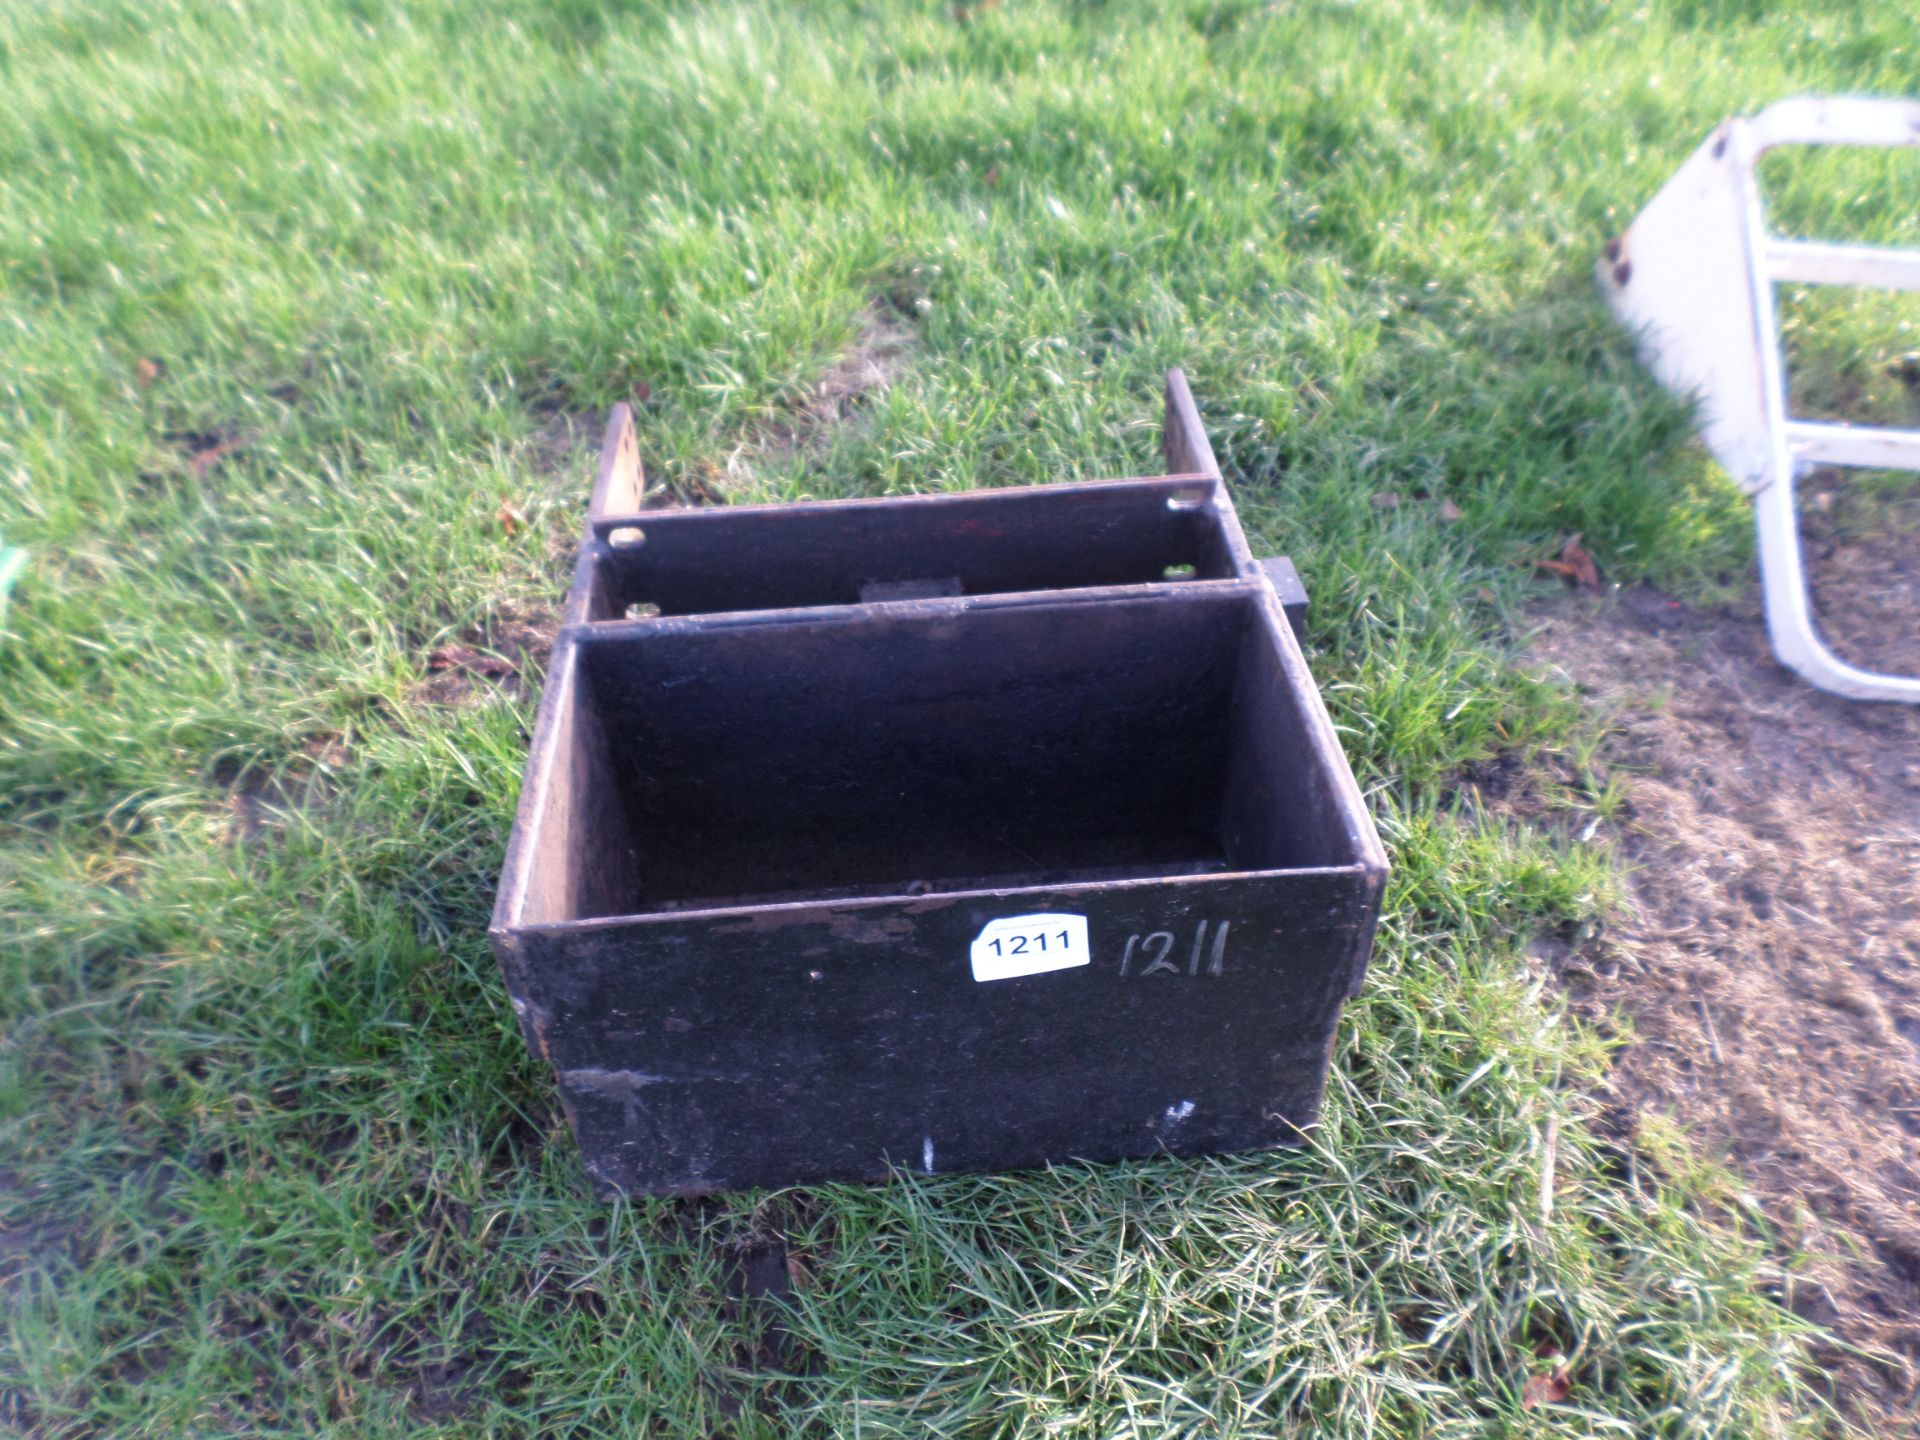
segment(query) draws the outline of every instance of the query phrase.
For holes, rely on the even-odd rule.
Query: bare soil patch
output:
[[[1848,702],[1806,686],[1775,663],[1757,607],[1703,613],[1644,586],[1605,599],[1579,595],[1555,607],[1532,652],[1603,708],[1613,727],[1606,760],[1626,782],[1627,806],[1618,834],[1635,914],[1596,946],[1551,956],[1581,1011],[1606,1025],[1623,1018],[1629,1038],[1611,1073],[1612,1098],[1629,1129],[1658,1114],[1678,1120],[1706,1152],[1737,1170],[1777,1225],[1782,1251],[1797,1254],[1782,1300],[1839,1339],[1822,1361],[1843,1401],[1894,1430],[1911,1423],[1920,1394],[1920,750],[1920,708]],[[1920,556],[1868,541],[1829,544],[1815,528],[1808,538],[1823,622],[1851,657],[1920,674],[1920,607],[1913,604]]]
[[[526,445],[525,466],[533,475],[547,477],[553,492],[566,503],[575,502],[582,487],[591,485],[591,474],[587,467],[597,450],[605,417],[588,410],[562,409],[552,411],[529,437]]]
[[[854,341],[836,355],[816,383],[788,440],[798,446],[817,439],[822,430],[848,421],[867,400],[888,390],[906,365],[918,336],[904,318],[886,304],[876,300],[863,311]]]
[[[887,298],[875,298],[860,312],[852,339],[828,357],[821,373],[769,419],[752,427],[724,460],[702,459],[678,468],[670,464],[650,475],[649,505],[720,505],[752,486],[760,472],[825,454],[847,427],[861,424],[872,404],[889,391],[911,363],[919,336],[905,314]]]
[[[4,1315],[35,1283],[47,1283],[61,1263],[71,1261],[79,1238],[77,1226],[50,1220],[10,1225],[0,1220],[0,1315]],[[12,1171],[0,1169],[0,1210],[12,1211],[25,1194]],[[6,1419],[6,1391],[0,1389],[0,1422]]]
[[[862,312],[854,338],[830,362],[788,417],[769,428],[763,449],[776,458],[826,448],[836,428],[853,422],[865,406],[890,389],[910,359],[918,337],[904,318],[889,305],[876,299]]]
[[[1812,581],[1815,616],[1830,646],[1846,660],[1869,669],[1909,675],[1920,674],[1920,522],[1911,503],[1893,502],[1870,486],[1852,485],[1844,472],[1817,471],[1800,486],[1803,544]]]
[[[434,648],[425,658],[425,677],[413,687],[412,698],[421,703],[455,707],[484,702],[502,693],[517,699],[531,694],[535,676],[545,671],[561,623],[557,606],[504,604],[476,633]]]

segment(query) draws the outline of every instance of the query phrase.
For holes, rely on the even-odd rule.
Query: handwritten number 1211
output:
[[[1171,932],[1163,930],[1143,935],[1136,933],[1128,937],[1119,970],[1120,978],[1126,978],[1131,972],[1142,978],[1156,974],[1197,976],[1203,973],[1212,976],[1223,975],[1226,944],[1231,921],[1220,921],[1215,928],[1212,922],[1201,920],[1194,931],[1190,947],[1183,947],[1185,954],[1176,953],[1177,937]],[[1213,927],[1212,944],[1207,944],[1209,928]],[[1137,972],[1133,968],[1137,957],[1141,963]]]

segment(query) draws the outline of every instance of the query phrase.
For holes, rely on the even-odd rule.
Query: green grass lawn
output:
[[[29,552],[0,651],[0,1428],[35,1436],[267,1434],[1774,1436],[1830,1426],[1799,1379],[1806,1336],[1772,1299],[1775,1261],[1734,1185],[1605,1140],[1591,1095],[1605,1060],[1523,955],[1533,936],[1590,934],[1614,899],[1613,861],[1586,821],[1614,806],[1576,702],[1510,658],[1536,558],[1579,531],[1607,573],[1709,594],[1748,583],[1747,513],[1609,322],[1590,282],[1593,257],[1718,119],[1803,88],[1920,93],[1920,40],[1909,4],[1277,3],[726,4],[513,0],[269,4],[6,0],[0,6],[0,534]],[[1341,1024],[1326,1121],[1305,1153],[749,1195],[700,1204],[594,1202],[542,1067],[526,1057],[483,935],[538,688],[477,682],[461,704],[423,682],[437,646],[489,643],[558,600],[605,407],[635,397],[650,476],[684,495],[767,500],[1153,473],[1161,370],[1185,364],[1251,532],[1296,558],[1314,594],[1313,663],[1397,863],[1368,990]],[[794,445],[809,393],[876,317],[912,335],[890,390]],[[1518,762],[1547,804],[1520,830],[1462,802],[1461,774]],[[742,1249],[785,1234],[799,1283],[786,1306],[734,1300]],[[1901,195],[1872,163],[1840,171],[1860,233],[1894,234]],[[1526,1381],[1562,1368],[1563,1403],[1524,1409]]]

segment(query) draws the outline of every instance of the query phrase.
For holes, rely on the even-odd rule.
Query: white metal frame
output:
[[[1720,126],[1649,203],[1622,237],[1609,246],[1599,270],[1602,288],[1615,314],[1642,335],[1642,358],[1669,389],[1699,398],[1703,441],[1754,500],[1767,624],[1780,662],[1823,689],[1852,698],[1920,703],[1920,678],[1875,673],[1850,665],[1827,648],[1813,621],[1803,560],[1794,490],[1796,468],[1815,464],[1920,471],[1920,431],[1793,420],[1789,413],[1772,287],[1781,281],[1920,291],[1920,252],[1782,239],[1769,234],[1754,169],[1763,154],[1780,145],[1920,146],[1920,102],[1890,99],[1801,97],[1778,102],[1751,118],[1736,117]]]

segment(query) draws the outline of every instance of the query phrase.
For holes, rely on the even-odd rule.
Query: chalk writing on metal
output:
[[[1143,979],[1154,975],[1219,976],[1224,973],[1225,952],[1231,922],[1202,920],[1197,923],[1189,946],[1182,947],[1178,936],[1171,931],[1159,930],[1145,934],[1135,933],[1128,936],[1119,966],[1119,977]]]

